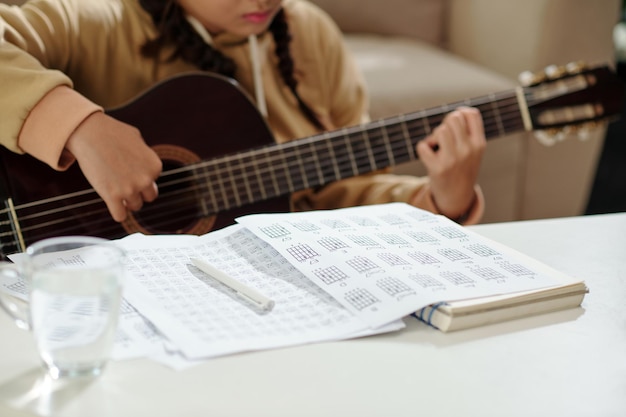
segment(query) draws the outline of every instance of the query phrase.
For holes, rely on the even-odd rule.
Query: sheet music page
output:
[[[294,266],[348,309],[375,328],[437,302],[514,292],[556,285],[557,281],[541,272],[530,268],[521,260],[490,245],[489,241],[446,218],[403,203],[391,203],[332,210],[295,213],[257,214],[240,217],[236,220],[276,249]]]
[[[201,359],[239,352],[322,341],[336,340],[398,329],[405,325],[399,320],[382,329],[370,330],[368,325],[343,307],[290,264],[273,248],[239,224],[201,236],[152,236],[134,235],[117,242],[128,251],[126,268],[129,274],[125,292],[126,299],[145,317],[188,359]],[[190,261],[191,257],[201,258],[246,285],[254,288],[275,301],[274,309],[267,313],[257,311],[237,297],[231,290],[194,267]]]

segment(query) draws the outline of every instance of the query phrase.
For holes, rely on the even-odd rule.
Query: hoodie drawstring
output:
[[[252,66],[256,100],[258,109],[263,116],[263,117],[267,118],[268,115],[263,86],[262,79],[258,44],[256,35],[249,35],[250,57]]]

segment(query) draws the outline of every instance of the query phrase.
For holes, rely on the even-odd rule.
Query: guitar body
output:
[[[203,213],[200,199],[181,198],[177,202],[177,193],[167,192],[168,186],[159,184],[160,195],[155,202],[147,204],[125,224],[119,224],[111,219],[104,203],[92,192],[84,193],[91,188],[76,163],[63,173],[55,171],[45,164],[27,155],[17,155],[0,146],[0,157],[6,197],[11,197],[13,206],[19,207],[19,219],[11,218],[9,207],[5,207],[0,222],[3,254],[18,251],[17,227],[26,245],[46,237],[64,235],[91,235],[114,239],[136,231],[148,233],[203,233],[232,224],[234,218],[247,213],[289,210],[289,196],[287,195],[228,210],[214,217]],[[156,86],[124,106],[106,111],[109,115],[138,128],[149,145],[155,148],[163,161],[165,171],[190,163],[274,143],[273,136],[265,122],[247,96],[226,77],[196,73],[172,78]],[[169,187],[188,187],[193,195],[194,179],[188,179]],[[38,202],[31,209],[27,206],[31,202]],[[51,201],[49,209],[45,201]]]

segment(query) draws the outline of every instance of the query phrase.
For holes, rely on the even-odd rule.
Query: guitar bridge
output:
[[[25,243],[12,199],[8,198],[5,202],[5,208],[2,212],[3,216],[5,213],[8,219],[0,221],[0,259],[5,259],[8,254],[26,251],[26,247]]]

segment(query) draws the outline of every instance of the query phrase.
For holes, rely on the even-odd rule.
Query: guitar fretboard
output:
[[[524,129],[523,121],[515,91],[501,93],[389,118],[277,145],[273,145],[207,161],[186,168],[193,170],[195,179],[201,179],[199,188],[207,203],[208,214],[216,213],[236,207],[305,189],[318,187],[334,181],[364,174],[390,167],[417,159],[415,148],[416,144],[431,133],[434,128],[440,124],[447,113],[460,106],[477,107],[481,112],[487,138],[494,138]]]

